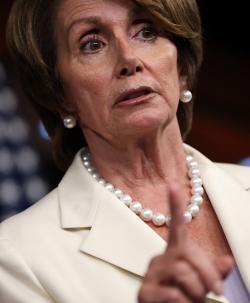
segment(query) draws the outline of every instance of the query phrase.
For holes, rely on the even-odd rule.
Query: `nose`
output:
[[[129,42],[120,41],[118,44],[117,50],[116,50],[118,55],[117,58],[117,71],[116,73],[119,78],[122,78],[134,75],[138,73],[143,71],[143,65],[141,61],[136,54],[136,50],[129,44]]]
[[[129,76],[137,73],[141,71],[142,71],[141,67],[138,63],[138,65],[134,64],[131,62],[133,64],[125,64],[127,65],[123,67],[120,72],[120,76],[123,77]]]

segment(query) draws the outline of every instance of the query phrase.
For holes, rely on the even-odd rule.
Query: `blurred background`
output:
[[[200,73],[200,78],[196,100],[193,128],[187,142],[215,161],[223,162],[240,163],[250,165],[250,107],[250,51],[247,1],[231,1],[199,0],[199,4],[203,21],[204,39],[204,61]],[[13,0],[0,0],[0,137],[0,221],[29,206],[39,199],[58,184],[62,176],[62,172],[57,169],[53,163],[50,143],[36,115],[22,93],[15,72],[15,67],[9,56],[5,43],[5,25]]]

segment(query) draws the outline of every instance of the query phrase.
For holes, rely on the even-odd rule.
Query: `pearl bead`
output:
[[[191,186],[199,185],[200,187],[202,185],[202,181],[201,178],[197,177],[193,177],[195,178],[192,178],[190,182],[191,184]]]
[[[169,228],[170,227],[171,221],[172,220],[171,215],[167,215],[166,218],[166,224]]]
[[[140,214],[142,209],[142,206],[140,202],[132,202],[130,205],[130,209],[137,214]]]
[[[203,199],[201,195],[200,194],[196,194],[192,196],[191,201],[192,204],[197,204],[198,206],[202,204],[203,203]]]
[[[87,171],[91,174],[93,171],[94,173],[94,168],[90,166],[90,167],[87,168]]]
[[[114,193],[116,197],[120,198],[123,194],[122,190],[115,188],[117,189],[114,189],[113,193]]]
[[[89,161],[89,156],[85,155],[84,157],[83,155],[83,159],[82,157],[83,161]]]
[[[190,161],[189,164],[188,163],[190,169],[192,169],[196,168],[197,170],[198,166],[198,163],[195,161]]]
[[[160,226],[166,223],[166,218],[164,214],[157,213],[153,215],[152,221],[156,226]]]
[[[113,191],[114,187],[111,183],[106,183],[104,186],[105,188],[111,192]]]
[[[120,200],[125,204],[128,206],[131,204],[132,200],[131,196],[128,195],[124,195],[120,197]]]
[[[93,171],[92,176],[95,180],[96,179],[100,178],[100,175],[98,173],[94,172]]]
[[[185,211],[183,217],[184,215],[184,219],[186,223],[188,223],[192,220],[192,216],[190,212],[189,211]]]
[[[83,164],[86,168],[90,167],[90,161],[84,161]]]
[[[98,179],[98,183],[102,185],[105,185],[106,183],[106,182],[103,178],[99,178],[101,179]]]
[[[153,214],[152,210],[145,208],[147,209],[142,209],[140,216],[144,221],[148,222],[152,220]]]
[[[196,185],[192,188],[192,194],[195,195],[193,194],[198,194],[202,195],[204,192],[204,190],[202,186]]]
[[[198,168],[193,168],[189,170],[189,177],[191,178],[195,177],[199,177],[200,176],[200,172]]]
[[[199,211],[200,210],[198,205],[196,204],[192,204],[194,205],[190,205],[187,210],[191,213],[192,217],[196,217],[198,215]]]
[[[193,161],[193,156],[189,155],[186,156],[186,160],[189,164],[189,162]]]

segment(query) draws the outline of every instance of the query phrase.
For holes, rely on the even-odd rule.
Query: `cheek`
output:
[[[74,105],[77,112],[81,111],[82,107],[88,108],[97,103],[101,101],[107,91],[108,84],[105,75],[101,69],[97,70],[93,68],[88,67],[84,67],[78,64],[76,64],[61,70],[63,84],[65,95],[67,101]]]
[[[109,111],[108,94],[108,87],[111,82],[107,83],[105,78],[101,77],[95,73],[95,74],[90,72],[87,75],[83,73],[76,75],[75,73],[68,79],[67,84],[67,100],[73,104],[73,109],[76,115],[78,121],[83,128],[87,127],[96,130],[100,128],[102,124],[105,124],[108,120]]]
[[[177,51],[176,47],[173,43],[168,40],[164,39],[160,39],[156,46],[152,50],[148,49],[145,54],[145,61],[144,61],[148,68],[151,74],[156,77],[159,83],[164,83],[168,86],[174,86],[178,85],[179,79],[177,64]],[[152,51],[154,52],[152,56]]]
[[[154,57],[158,59],[154,61],[154,63],[152,67],[152,71],[154,74],[159,84],[163,94],[169,98],[174,101],[178,101],[179,100],[180,88],[180,82],[177,64],[177,53],[175,48],[174,48],[170,51],[162,52],[162,51],[158,53],[158,55]]]

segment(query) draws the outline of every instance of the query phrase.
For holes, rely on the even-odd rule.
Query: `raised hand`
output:
[[[138,296],[138,303],[198,303],[205,302],[206,294],[211,291],[220,296],[223,292],[223,279],[229,272],[233,265],[233,261],[231,257],[225,257],[214,260],[210,260],[203,250],[199,247],[187,240],[185,224],[183,214],[184,210],[182,193],[176,188],[171,188],[170,193],[170,204],[172,220],[171,222],[168,246],[163,254],[155,257],[151,261]]]

